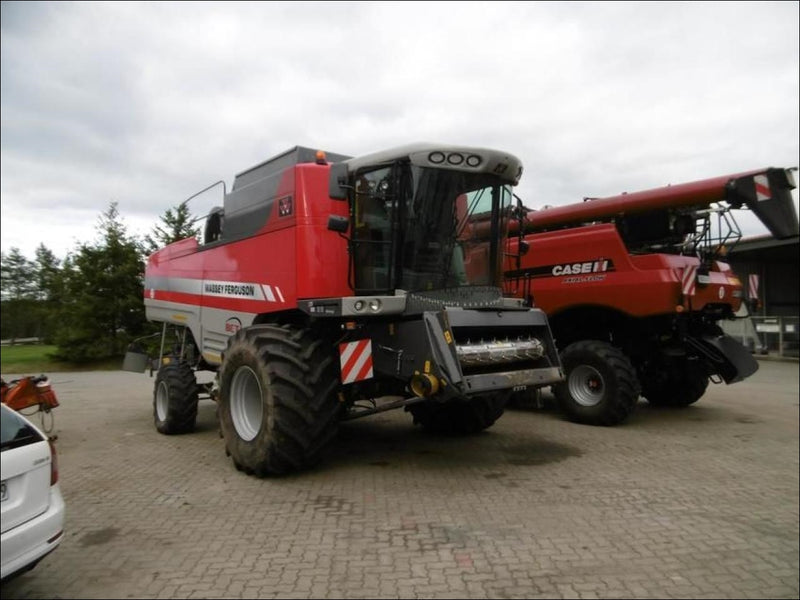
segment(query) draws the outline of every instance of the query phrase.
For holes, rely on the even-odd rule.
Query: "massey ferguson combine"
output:
[[[164,324],[153,400],[155,427],[163,434],[188,433],[195,425],[199,397],[206,394],[218,402],[218,419],[227,452],[238,469],[261,476],[301,470],[317,462],[341,421],[402,407],[425,429],[447,433],[472,433],[494,424],[512,391],[547,386],[564,379],[545,313],[502,293],[502,263],[507,252],[512,192],[523,170],[520,161],[508,153],[480,148],[419,144],[354,158],[297,147],[237,175],[230,193],[224,193],[224,205],[208,215],[203,240],[189,238],[170,245],[148,257],[144,295],[147,318]],[[198,384],[197,371],[215,372],[212,383]],[[483,224],[480,240],[471,234],[475,223]]]
[[[553,388],[561,409],[575,421],[609,426],[626,420],[641,395],[654,405],[688,406],[705,394],[709,381],[735,383],[754,373],[759,366],[747,350],[718,327],[721,319],[733,319],[743,301],[743,285],[723,258],[742,235],[731,210],[749,208],[778,239],[798,235],[798,221],[790,191],[795,187],[791,170],[769,168],[569,205],[535,211],[521,209],[523,224],[515,243],[524,253],[513,252],[506,262],[507,290],[520,298],[535,299],[536,305],[547,313],[567,378]],[[536,396],[523,395],[530,403]]]

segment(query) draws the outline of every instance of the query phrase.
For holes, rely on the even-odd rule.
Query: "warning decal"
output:
[[[697,266],[689,265],[682,269],[675,269],[675,273],[677,277],[681,282],[683,296],[691,296],[695,295],[696,287],[696,280]]]
[[[748,285],[749,297],[751,299],[758,299],[759,275],[755,274],[750,274],[748,279],[749,287]]]
[[[341,380],[343,384],[347,384],[372,378],[374,377],[373,369],[371,340],[367,339],[339,344],[341,375]]]
[[[756,198],[758,201],[769,200],[771,197],[771,193],[767,176],[762,174],[763,175],[755,175],[754,180],[756,194]]]

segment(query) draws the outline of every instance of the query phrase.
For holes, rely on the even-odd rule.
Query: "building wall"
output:
[[[750,275],[756,273],[759,277],[759,297],[761,301],[761,307],[755,314],[763,316],[800,316],[800,247],[797,237],[787,241],[758,238],[751,240],[743,240],[728,254],[727,261],[746,286]]]
[[[776,240],[768,238],[741,241],[727,257],[728,262],[745,285],[746,293],[750,274],[759,275],[759,298],[762,305],[755,311],[751,311],[752,319],[732,321],[723,324],[726,332],[737,338],[741,337],[742,343],[755,352],[797,358],[800,353],[800,250],[797,237],[790,240]]]

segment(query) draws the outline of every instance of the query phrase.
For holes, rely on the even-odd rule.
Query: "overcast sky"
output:
[[[230,187],[235,174],[298,144],[354,156],[418,141],[487,146],[509,151],[523,160],[524,174],[516,191],[531,208],[691,181],[769,166],[794,167],[800,164],[798,2],[585,3],[569,2],[292,2],[232,3],[2,2],[0,199],[3,252],[17,246],[30,259],[41,242],[62,258],[79,243],[96,241],[98,218],[114,201],[130,234],[148,234],[165,211],[220,178]],[[750,214],[738,219],[746,236],[765,232]]]

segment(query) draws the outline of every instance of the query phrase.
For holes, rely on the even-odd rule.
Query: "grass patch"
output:
[[[50,345],[34,344],[36,345],[24,345],[4,346],[0,347],[0,371],[4,375],[9,373],[23,375],[31,375],[46,374],[55,372],[76,371],[120,370],[123,362],[123,357],[114,358],[78,364],[69,362],[55,360],[50,355],[56,350],[56,346]]]

